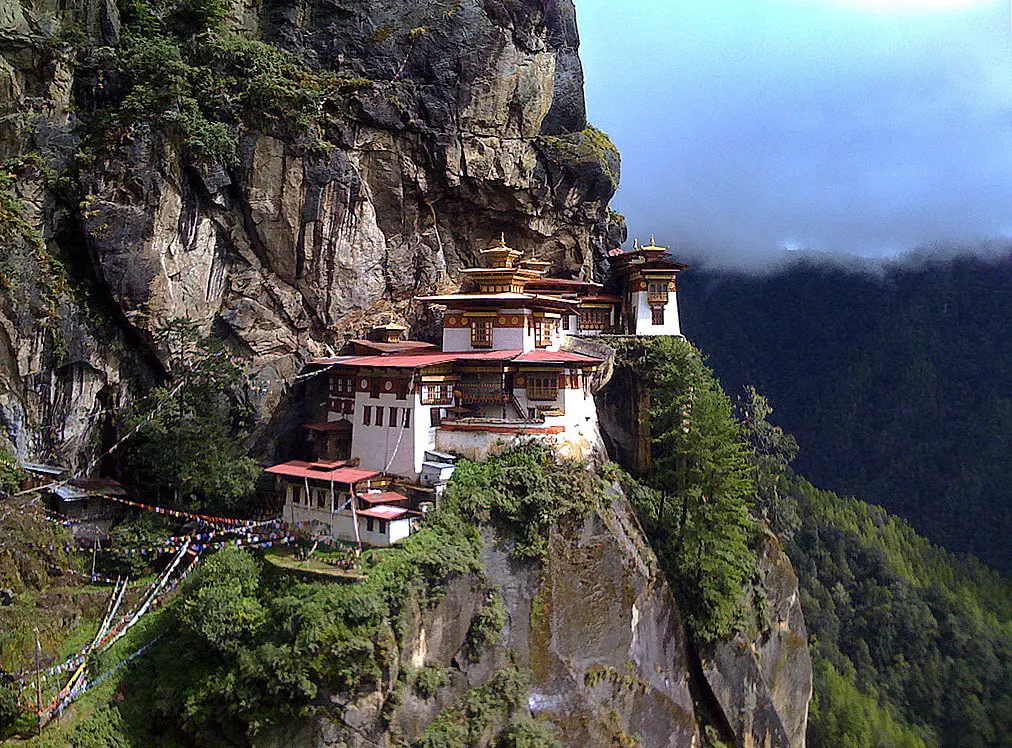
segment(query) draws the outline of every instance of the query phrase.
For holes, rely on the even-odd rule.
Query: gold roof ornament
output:
[[[512,268],[517,260],[521,257],[523,253],[510,247],[506,244],[504,232],[501,235],[498,246],[491,247],[482,251],[481,254],[487,256],[491,268]]]
[[[650,239],[650,244],[638,248],[645,251],[660,251],[667,252],[670,248],[657,245],[653,234],[651,234]]]

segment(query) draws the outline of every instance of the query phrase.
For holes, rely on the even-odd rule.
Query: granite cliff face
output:
[[[435,607],[416,611],[397,652],[392,653],[387,686],[350,704],[339,705],[335,714],[263,736],[262,746],[298,745],[326,748],[341,746],[388,746],[417,739],[442,708],[455,706],[468,690],[487,682],[496,669],[513,663],[532,672],[526,706],[536,718],[555,724],[566,745],[699,746],[700,734],[688,679],[688,658],[680,615],[654,555],[643,538],[627,500],[616,487],[609,503],[573,526],[553,531],[545,563],[518,562],[510,556],[508,541],[486,527],[485,583],[503,596],[507,618],[500,641],[474,662],[464,652],[473,616],[484,601],[483,587],[470,578],[459,578]],[[410,690],[393,699],[399,673],[429,665],[447,669],[446,685],[427,699]]]
[[[603,135],[587,127],[574,10],[571,2],[383,2],[372,0],[235,4],[231,27],[292,51],[314,68],[355,76],[356,91],[325,124],[326,148],[308,149],[296,139],[248,129],[241,137],[238,164],[194,163],[182,142],[141,123],[77,173],[73,184],[57,184],[81,143],[76,111],[93,105],[117,85],[113,78],[98,80],[83,58],[119,41],[120,13],[112,2],[49,3],[45,0],[5,0],[0,16],[4,55],[0,60],[0,156],[40,153],[39,167],[18,168],[15,188],[50,252],[90,285],[60,294],[53,330],[24,315],[22,293],[37,294],[47,278],[21,284],[3,299],[8,354],[2,367],[4,423],[25,456],[85,462],[101,438],[83,416],[129,400],[127,380],[145,372],[156,376],[166,353],[153,342],[170,321],[184,316],[234,343],[265,390],[260,408],[265,418],[278,405],[287,378],[311,356],[325,354],[384,315],[426,329],[411,296],[455,283],[458,268],[475,262],[475,252],[504,234],[512,245],[552,261],[556,268],[587,274],[623,229],[607,221],[607,205],[618,180],[618,154]],[[46,371],[55,373],[43,392],[24,383]],[[102,313],[85,315],[84,295]]]

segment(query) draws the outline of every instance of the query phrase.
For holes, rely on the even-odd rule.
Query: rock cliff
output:
[[[264,393],[259,408],[265,418],[277,407],[288,378],[310,357],[326,353],[382,316],[425,327],[411,296],[456,283],[458,268],[475,262],[475,252],[503,234],[513,246],[551,261],[556,268],[589,276],[605,245],[624,230],[608,221],[607,204],[618,182],[618,156],[608,139],[586,123],[574,6],[569,2],[331,0],[234,3],[227,25],[289,51],[314,71],[335,72],[354,83],[321,124],[325,146],[309,148],[296,134],[242,127],[235,163],[195,161],[185,138],[142,121],[110,134],[102,150],[83,149],[82,138],[94,138],[95,118],[83,129],[84,113],[114,100],[124,71],[96,72],[96,60],[120,43],[124,23],[111,0],[59,4],[41,0],[4,0],[0,18],[0,153],[16,178],[9,194],[25,204],[26,223],[42,237],[42,247],[25,258],[40,267],[31,277],[6,278],[2,312],[6,354],[0,366],[4,387],[0,417],[24,456],[85,462],[103,441],[95,414],[128,401],[130,379],[158,375],[166,352],[157,346],[158,335],[174,318],[187,317],[228,340],[245,356]],[[61,260],[72,282],[55,292],[57,270],[40,262],[43,255]],[[54,296],[50,317],[27,303],[48,293]]]
[[[262,746],[301,745],[317,748],[344,746],[387,746],[417,739],[441,709],[455,706],[469,689],[485,684],[499,668],[512,664],[531,672],[525,706],[538,719],[554,724],[567,745],[698,746],[700,735],[688,680],[688,657],[680,614],[654,555],[644,539],[625,497],[615,488],[610,503],[572,526],[553,531],[546,562],[517,562],[510,554],[508,541],[491,528],[486,528],[485,583],[463,577],[452,583],[443,599],[431,609],[419,608],[410,619],[385,688],[337,709],[338,717],[324,717],[263,737]],[[506,614],[500,641],[485,650],[479,659],[471,660],[466,651],[470,626],[490,587],[502,595]],[[398,674],[428,666],[446,668],[445,685],[427,699],[410,690],[395,698]]]

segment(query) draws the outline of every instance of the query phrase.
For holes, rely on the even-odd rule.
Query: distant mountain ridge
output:
[[[709,362],[730,394],[739,393],[745,384],[755,384],[774,406],[773,421],[798,437],[801,448],[795,469],[821,487],[878,504],[907,518],[918,531],[953,551],[972,553],[1007,574],[1012,568],[1007,539],[1012,530],[1012,352],[1008,340],[1012,325],[1012,250],[992,258],[969,256],[875,266],[875,273],[805,259],[763,277],[724,271],[695,270],[682,275],[680,302],[684,333],[709,354]]]

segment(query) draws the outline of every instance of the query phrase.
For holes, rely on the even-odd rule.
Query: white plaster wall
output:
[[[412,473],[406,476],[413,480],[417,479],[421,472],[425,451],[435,449],[437,429],[431,426],[431,411],[442,406],[431,406],[422,404],[420,391],[412,396],[413,406],[412,419],[413,443],[413,456]]]
[[[634,306],[636,313],[636,326],[633,332],[637,335],[648,336],[669,335],[676,336],[681,335],[678,314],[676,292],[670,290],[665,310],[665,325],[653,325],[650,307],[648,300],[648,293],[644,291],[637,291],[632,294]]]
[[[574,314],[564,315],[564,318],[568,316],[569,320],[569,329],[567,330],[562,329],[562,325],[560,320],[560,331],[561,341],[565,341],[567,337],[582,334],[579,327],[579,316]]]
[[[352,437],[351,456],[359,458],[361,469],[384,471],[414,479],[420,470],[420,461],[417,470],[415,456],[417,440],[415,427],[418,415],[415,402],[419,395],[410,395],[405,399],[398,399],[394,393],[371,397],[369,392],[357,392]],[[387,426],[390,406],[398,408],[398,424],[394,427]],[[372,425],[363,425],[363,411],[365,406],[373,406]],[[411,426],[406,429],[401,426],[404,408],[410,408],[412,412]],[[384,408],[383,426],[375,426],[377,405]]]
[[[411,534],[411,522],[410,518],[406,518],[393,521],[389,523],[389,542],[392,544],[398,542]]]
[[[493,331],[493,348],[496,350],[531,350],[534,346],[534,342],[533,335],[527,335],[525,327],[507,328],[495,327]]]
[[[490,453],[499,453],[512,444],[534,438],[539,439],[552,439],[553,435],[533,434],[526,435],[494,433],[475,431],[449,431],[441,428],[437,433],[437,449],[464,457],[473,460],[482,460]]]
[[[359,517],[359,528],[362,542],[368,545],[378,547],[387,547],[410,535],[410,518],[401,519],[393,521],[386,521],[388,532],[382,533],[377,530],[371,532],[367,531],[368,523],[368,517]],[[373,518],[373,527],[378,528],[379,520]]]
[[[469,328],[444,328],[443,333],[443,352],[468,352],[474,350],[471,345],[471,333]]]

